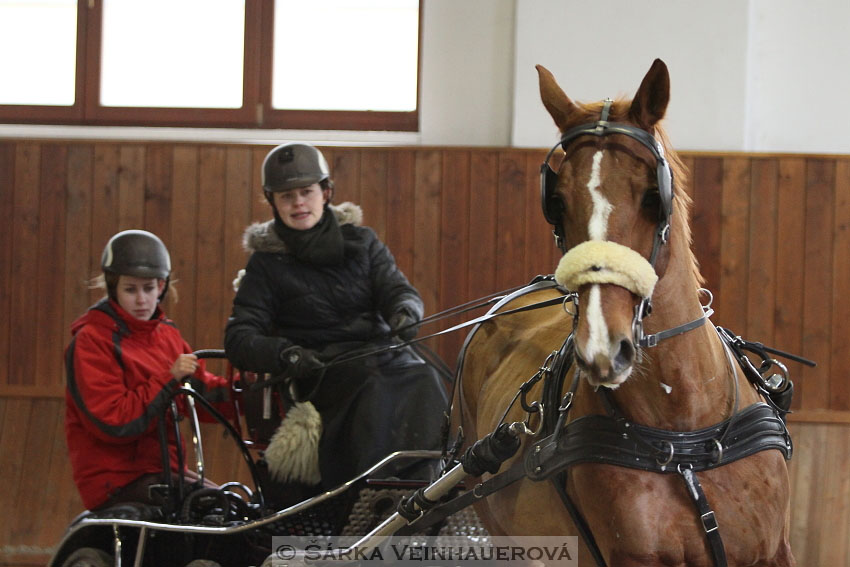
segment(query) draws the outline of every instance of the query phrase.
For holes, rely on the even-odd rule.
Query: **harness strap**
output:
[[[589,526],[581,514],[576,507],[566,490],[567,471],[565,470],[552,478],[553,485],[561,500],[571,517],[575,526],[590,552],[593,557],[595,562],[598,567],[608,567]]]
[[[638,343],[642,347],[654,347],[661,341],[687,332],[698,328],[703,325],[714,312],[713,309],[708,309],[702,317],[681,325],[653,334],[640,336]]]
[[[689,494],[693,500],[698,512],[700,516],[701,524],[704,531],[717,567],[727,567],[727,560],[723,543],[720,535],[719,528],[714,512],[710,507],[700,482],[690,467],[684,467],[679,469],[680,474],[684,480]]]
[[[790,437],[784,423],[767,404],[757,403],[743,410],[732,424],[725,443],[719,444],[715,442],[723,433],[729,420],[701,430],[689,432],[668,431],[620,421],[605,415],[587,415],[574,420],[558,431],[534,444],[526,455],[526,472],[531,480],[543,480],[577,463],[595,462],[660,473],[673,473],[680,467],[689,467],[696,471],[710,470],[764,450],[777,449],[788,459],[792,452]]]

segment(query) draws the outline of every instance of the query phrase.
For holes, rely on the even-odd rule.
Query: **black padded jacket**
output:
[[[242,370],[280,374],[283,370],[280,361],[280,351],[294,344],[320,351],[327,357],[367,343],[381,344],[388,340],[389,327],[387,322],[396,311],[404,309],[418,320],[423,315],[423,304],[420,296],[397,266],[391,253],[371,228],[360,226],[362,211],[350,202],[329,208],[337,217],[344,240],[344,260],[337,266],[319,266],[295,259],[273,229],[273,221],[252,224],[245,231],[242,244],[251,255],[240,281],[234,283],[238,288],[225,332],[225,348],[228,359]]]

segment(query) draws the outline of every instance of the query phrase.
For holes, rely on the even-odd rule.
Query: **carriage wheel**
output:
[[[110,567],[114,564],[112,556],[103,550],[98,548],[88,547],[82,547],[73,552],[63,563],[61,567]]]

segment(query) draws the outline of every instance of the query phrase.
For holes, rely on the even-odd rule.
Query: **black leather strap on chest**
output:
[[[690,432],[677,432],[653,428],[602,415],[587,415],[579,418],[535,444],[526,456],[526,475],[533,480],[543,480],[572,465],[585,462],[602,463],[661,473],[676,473],[680,467],[687,467],[697,472],[715,468],[768,449],[779,449],[788,460],[792,455],[792,446],[790,436],[783,422],[767,404],[757,403],[743,410],[732,421],[728,419],[710,427]],[[725,434],[725,442],[720,445],[714,442]]]

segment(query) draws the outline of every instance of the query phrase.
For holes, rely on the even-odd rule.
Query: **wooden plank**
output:
[[[506,288],[520,285],[528,281],[532,275],[525,272],[524,254],[526,243],[526,166],[524,156],[519,151],[500,152],[498,173],[497,232],[497,244],[495,260],[497,267],[497,277],[500,286]]]
[[[693,249],[699,263],[701,273],[705,281],[705,286],[713,292],[718,294],[721,280],[720,263],[722,216],[721,210],[723,179],[723,160],[719,158],[701,158],[694,158],[692,182],[692,192],[693,204],[691,218]]]
[[[84,312],[91,304],[87,288],[89,280],[94,276],[90,269],[92,257],[100,254],[102,249],[92,250],[92,194],[94,150],[90,144],[72,144],[68,150],[67,189],[64,253],[64,313],[62,321],[63,337],[66,343],[70,338],[69,328],[72,322]]]
[[[497,195],[499,163],[498,152],[494,151],[478,150],[471,152],[470,161],[471,178],[469,220],[469,262],[468,297],[475,298],[497,292],[501,289],[497,280],[496,246],[497,232]]]
[[[426,314],[438,311],[439,301],[438,295],[440,276],[440,225],[441,203],[442,156],[439,151],[416,151],[414,173],[414,215],[407,218],[413,220],[414,238],[414,267],[412,275],[412,282],[417,288],[423,300]]]
[[[171,236],[172,164],[173,150],[168,144],[156,144],[147,148],[144,154],[145,159],[144,180],[144,227],[158,236],[165,242],[171,242]]]
[[[47,410],[58,417],[55,421],[51,440],[46,452],[49,463],[48,482],[40,489],[43,493],[42,505],[37,516],[40,520],[35,527],[33,540],[40,545],[55,545],[61,538],[70,521],[83,510],[82,503],[72,509],[72,504],[78,503],[79,498],[73,480],[64,432],[64,399],[50,400]]]
[[[817,532],[812,530],[810,523],[818,508],[818,502],[813,499],[818,480],[817,473],[821,466],[824,448],[818,437],[819,431],[824,426],[816,425],[807,425],[803,426],[792,426],[792,432],[795,448],[795,456],[789,463],[789,472],[791,483],[791,498],[790,502],[791,518],[790,543],[798,565],[820,565],[809,556],[817,552]],[[799,456],[805,454],[805,459]]]
[[[529,280],[536,275],[546,275],[554,273],[561,254],[555,243],[552,232],[553,228],[544,218],[541,205],[539,168],[546,154],[527,153],[525,169],[527,173],[525,177],[526,225],[525,239],[526,243],[524,271]]]
[[[329,161],[331,171],[331,175],[335,185],[335,192],[334,201],[338,203],[346,201],[350,201],[356,203],[360,203],[360,158],[361,150],[356,148],[335,148],[333,154],[332,161]]]
[[[252,201],[257,196],[252,190],[253,167],[251,150],[246,148],[227,148],[226,154],[225,207],[223,221],[224,282],[222,307],[219,311],[222,329],[231,310],[233,293],[231,283],[236,277],[239,270],[245,267],[248,257],[242,246],[242,237],[246,228],[251,222]]]
[[[720,285],[715,295],[716,317],[717,322],[739,334],[746,335],[747,279],[749,226],[750,160],[746,158],[729,158],[724,160],[723,169],[722,203],[721,207],[722,221],[720,268]]]
[[[28,443],[27,437],[29,420],[33,401],[29,399],[6,399],[5,404],[5,410],[3,414],[2,429],[0,429],[0,479],[3,479],[4,487],[0,492],[0,509],[4,510],[4,518],[17,518],[13,511],[17,511],[16,503],[19,496],[26,467],[23,457]],[[12,542],[13,530],[16,522],[5,520],[0,525],[0,548]]]
[[[805,225],[805,160],[801,158],[780,158],[779,163],[776,251],[776,297],[774,333],[775,347],[790,352],[808,356],[802,347],[803,292]],[[787,365],[791,376],[795,381],[795,394],[792,408],[799,409],[804,392],[800,379],[802,375],[802,365],[788,361]]]
[[[38,532],[41,523],[50,522],[54,518],[46,518],[37,512],[43,511],[47,503],[45,500],[46,488],[52,481],[49,475],[51,450],[56,424],[61,413],[56,400],[36,400],[31,401],[29,414],[25,420],[26,426],[26,443],[22,451],[18,454],[22,463],[21,478],[15,493],[14,509],[19,511],[11,528],[8,542],[13,545],[38,544],[50,542],[37,542],[32,539],[34,534]]]
[[[775,290],[776,286],[775,276],[777,225],[777,206],[778,162],[774,159],[753,159],[752,164],[752,178],[750,200],[749,237],[749,259],[747,287],[747,327],[746,331],[748,339],[758,341],[768,345],[774,344],[774,312],[776,304]]]
[[[22,143],[17,146],[14,196],[13,205],[14,214],[11,219],[13,228],[11,273],[15,276],[10,281],[10,306],[8,318],[13,332],[10,337],[8,384],[36,384],[32,362],[37,355],[38,328],[36,319],[33,315],[33,284],[38,281],[38,260],[35,254],[38,250],[40,173],[41,145],[33,143]]]
[[[199,151],[199,193],[202,206],[198,207],[197,231],[195,237],[198,252],[196,258],[196,284],[193,292],[196,297],[195,328],[194,348],[221,348],[223,344],[224,319],[220,307],[225,298],[226,275],[224,268],[224,227],[226,163],[224,148],[202,146]],[[229,299],[233,296],[227,292],[226,297]]]
[[[12,222],[0,223],[0,312],[8,314],[11,312],[11,301],[13,242],[14,235]],[[0,143],[0,200],[0,209],[8,215],[14,211],[15,143]],[[12,331],[11,317],[0,317],[0,386],[9,382],[10,339]]]
[[[805,409],[828,408],[829,400],[830,339],[832,299],[832,279],[829,275],[832,268],[833,209],[834,205],[835,161],[827,159],[808,159],[806,173],[806,201],[803,312],[803,347],[807,356],[818,362],[818,368],[803,367],[802,376],[802,395],[801,407]]]
[[[62,316],[64,309],[64,261],[66,187],[67,147],[62,144],[46,144],[42,147],[39,200],[39,224],[38,247],[35,257],[38,267],[38,279],[29,285],[35,288],[37,300],[35,304],[35,316],[38,333],[33,367],[35,374],[35,384],[62,384],[63,371],[62,358],[56,355],[62,352],[64,335]]]
[[[414,185],[414,152],[410,150],[400,150],[389,154],[387,174],[388,178],[393,180],[395,188],[387,194],[387,238],[385,242],[394,256],[398,266],[408,277],[412,277],[414,266],[414,237],[410,220],[414,218],[414,204],[415,198]]]
[[[141,145],[122,145],[119,150],[118,193],[118,224],[121,230],[144,228],[145,196],[144,182],[145,178],[145,160],[146,148]]]
[[[468,216],[470,208],[471,173],[469,152],[452,151],[444,152],[441,184],[443,188],[440,227],[440,281],[439,288],[440,304],[437,310],[444,310],[462,304],[475,298],[468,296],[470,251],[468,247],[469,239],[469,229]],[[452,367],[465,337],[460,331],[444,336],[439,342],[438,351],[443,359]],[[442,323],[442,328],[447,328],[466,320],[466,314],[449,318]],[[440,327],[427,327],[428,332],[438,331]]]
[[[172,185],[175,189],[172,201],[171,228],[172,241],[168,244],[172,262],[172,279],[177,281],[177,289],[181,291],[179,303],[169,302],[166,308],[169,314],[179,327],[183,336],[190,345],[195,345],[195,315],[196,297],[197,235],[199,200],[198,193],[198,146],[176,146],[174,150],[172,176]]]
[[[850,384],[844,376],[847,354],[850,350],[850,284],[850,220],[850,160],[844,158],[836,162],[833,250],[832,265],[832,324],[830,340],[831,352],[830,362],[829,407],[834,410],[850,410]]]
[[[359,203],[363,211],[364,219],[364,224],[372,228],[381,240],[385,241],[387,230],[387,193],[391,189],[387,173],[388,155],[386,151],[370,151],[364,150],[361,155],[360,179],[359,184],[361,188]]]
[[[119,205],[118,172],[120,168],[120,154],[118,144],[96,144],[94,150],[94,169],[93,174],[91,247],[92,253],[91,257],[90,274],[96,275],[101,273],[101,254],[110,237],[119,231],[118,209]],[[94,290],[90,291],[90,304],[94,302],[105,294],[101,291]]]
[[[270,206],[264,195],[262,184],[262,164],[266,155],[271,148],[263,147],[252,150],[252,159],[253,163],[251,189],[251,218],[253,222],[257,222],[269,220],[273,215],[271,211]]]

